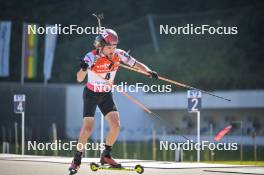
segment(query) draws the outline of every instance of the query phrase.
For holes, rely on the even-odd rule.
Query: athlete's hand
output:
[[[151,78],[159,79],[158,78],[158,73],[154,71],[148,71],[150,79]]]
[[[88,65],[82,58],[80,61],[80,68],[84,71],[86,71],[88,67]]]

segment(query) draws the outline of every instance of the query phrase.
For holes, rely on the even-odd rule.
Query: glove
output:
[[[80,68],[84,71],[86,71],[88,67],[88,65],[82,58],[80,61]]]
[[[149,75],[150,73],[149,77],[152,78],[158,79],[158,73],[154,71],[148,71]]]

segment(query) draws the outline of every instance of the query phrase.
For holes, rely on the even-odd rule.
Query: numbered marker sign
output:
[[[196,111],[200,111],[201,109],[201,103],[202,93],[199,91],[193,90],[189,90],[187,91],[188,107],[188,111],[191,112]]]
[[[25,112],[25,95],[23,94],[15,94],[14,97],[14,112],[16,113],[20,113]]]

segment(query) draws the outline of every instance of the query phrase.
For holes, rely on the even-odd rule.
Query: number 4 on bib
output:
[[[109,80],[110,78],[110,73],[107,73],[105,77],[106,80]]]

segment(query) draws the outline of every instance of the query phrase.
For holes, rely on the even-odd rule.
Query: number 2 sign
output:
[[[187,92],[188,106],[188,110],[189,112],[200,111],[201,109],[201,103],[202,93],[200,91],[192,90],[188,90]]]

